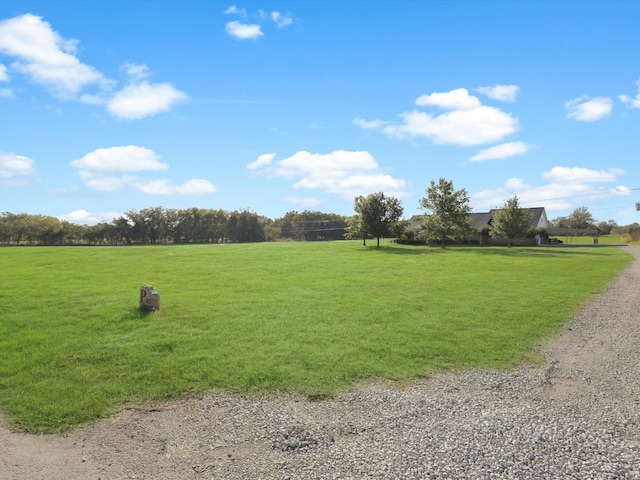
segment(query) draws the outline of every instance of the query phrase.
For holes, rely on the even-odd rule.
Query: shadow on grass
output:
[[[134,320],[144,320],[155,314],[155,312],[141,309],[135,307],[126,311],[126,313],[121,317],[121,321]]]
[[[434,245],[420,245],[416,246],[406,245],[382,245],[379,247],[371,246],[362,247],[361,252],[375,252],[398,255],[432,255],[461,252],[471,252],[475,254],[486,256],[507,257],[563,257],[581,255],[590,255],[594,248],[600,249],[605,248],[615,248],[618,246],[606,246],[604,245],[595,247],[590,245],[580,246],[563,246],[557,247],[533,246],[515,247],[499,246],[481,246],[449,245],[445,248]]]
[[[586,255],[589,253],[585,251],[577,251],[561,250],[553,248],[537,247],[513,247],[494,246],[490,247],[476,247],[474,252],[480,255],[490,256],[513,257],[564,257],[575,254]]]
[[[446,253],[446,249],[432,247],[424,245],[418,246],[394,245],[382,245],[379,247],[366,245],[368,246],[361,247],[360,252],[375,252],[399,255],[420,255],[429,254]]]

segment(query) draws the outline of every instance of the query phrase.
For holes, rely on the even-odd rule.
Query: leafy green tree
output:
[[[120,244],[124,241],[127,245],[131,244],[131,233],[132,225],[127,217],[121,215],[120,217],[113,219],[111,223],[111,235],[113,239],[114,244]]]
[[[345,232],[345,238],[353,240],[362,240],[365,247],[366,245],[366,240],[372,238],[371,236],[366,233],[363,229],[362,219],[360,215],[355,215],[347,219],[347,226]]]
[[[133,242],[142,243],[150,243],[150,236],[149,232],[150,228],[143,212],[139,212],[133,209],[126,212],[126,217],[131,225],[129,232],[129,237]]]
[[[159,206],[157,207],[151,207],[143,209],[139,213],[143,216],[143,220],[148,232],[150,243],[154,244],[166,242],[168,230],[167,217],[167,213],[164,207]]]
[[[264,227],[264,223],[258,215],[248,210],[235,211],[230,213],[227,222],[227,237],[229,241],[238,243],[261,242],[265,241]]]
[[[0,241],[4,243],[9,243],[16,240],[15,223],[15,217],[17,216],[9,212],[3,212],[0,216]]]
[[[611,232],[617,235],[625,235],[640,231],[640,224],[636,222],[633,223],[625,226],[618,226]]]
[[[549,222],[551,227],[558,228],[570,228],[569,226],[569,222],[568,217],[564,216],[560,216],[553,219]]]
[[[211,209],[206,209],[203,215],[203,222],[202,241],[206,243],[225,243],[225,238],[229,237],[229,219],[231,215],[229,212],[221,209],[217,210]]]
[[[550,222],[553,227],[560,228],[582,229],[591,228],[595,228],[596,221],[588,210],[588,208],[583,206],[575,209],[570,215],[558,217],[554,219]]]
[[[491,233],[497,237],[509,240],[509,247],[512,247],[514,238],[522,238],[526,236],[531,226],[531,221],[532,215],[529,209],[519,207],[517,194],[506,200],[502,209],[492,211]]]
[[[349,219],[343,216],[331,213],[327,213],[307,210],[300,212],[294,210],[286,213],[283,217],[279,218],[274,221],[274,227],[278,229],[277,233],[273,238],[291,239],[299,241],[315,241],[338,240],[346,238],[358,239],[363,238],[357,233],[353,234],[354,230],[354,225],[352,225],[352,234],[347,233]]]
[[[595,224],[594,216],[589,212],[587,207],[583,206],[577,208],[568,216],[568,220],[569,228],[580,229],[593,228]]]
[[[80,235],[80,227],[54,217],[39,214],[33,215],[24,213],[18,214],[13,214],[9,212],[3,212],[0,216],[0,241],[8,243],[23,244],[21,243],[48,245],[63,245],[78,239]]]
[[[387,237],[398,236],[404,227],[404,223],[401,220],[403,209],[400,200],[392,196],[385,196],[383,192],[379,192],[368,195],[367,197],[361,196],[356,197],[354,207],[356,214],[348,223],[347,234],[348,238],[362,238],[366,243],[366,238],[377,238],[377,247],[379,247],[380,237]]]
[[[283,217],[278,219],[274,222],[279,231],[277,236],[284,239],[290,239],[308,241],[333,240],[343,239],[347,222],[346,218],[336,214],[305,210],[304,212],[291,211],[287,212]]]
[[[452,182],[440,177],[438,183],[431,179],[430,186],[426,190],[426,196],[420,199],[420,207],[427,212],[423,221],[429,237],[439,239],[443,248],[445,247],[447,238],[463,238],[472,232],[472,227],[470,221],[471,208],[469,204],[469,199],[466,189],[455,190]]]
[[[201,229],[202,223],[202,210],[196,207],[192,207],[187,209],[181,210],[177,213],[176,234],[176,242],[181,243],[196,243],[199,238],[199,229]]]
[[[600,235],[607,235],[611,234],[613,230],[618,228],[618,227],[617,223],[613,220],[609,219],[607,222],[603,221],[599,222],[596,226],[597,230]]]
[[[110,239],[113,233],[113,229],[112,225],[106,222],[101,222],[94,225],[86,226],[83,231],[83,237],[89,244],[98,245],[102,244],[106,242],[113,242],[113,239]]]

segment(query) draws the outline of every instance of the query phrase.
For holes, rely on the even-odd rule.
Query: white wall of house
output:
[[[545,229],[549,228],[549,224],[546,212],[546,210],[543,210],[537,225],[536,224],[536,228],[545,228]]]

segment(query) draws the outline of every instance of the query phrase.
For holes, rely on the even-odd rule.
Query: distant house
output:
[[[493,215],[496,209],[483,213],[471,213],[470,218],[473,227],[476,232],[476,240],[482,245],[506,245],[510,242],[506,239],[490,237],[491,228],[493,219]],[[548,218],[544,207],[536,207],[528,209],[531,213],[531,231],[542,229],[549,230],[549,225]],[[530,238],[514,239],[513,245],[531,245],[547,243],[549,238],[543,234],[537,234]]]
[[[485,213],[470,213],[470,221],[475,232],[473,237],[466,241],[476,242],[482,245],[507,245],[509,240],[491,237],[490,232],[493,219],[493,214],[496,210],[494,209]],[[424,243],[424,240],[419,241],[423,229],[422,220],[422,215],[412,217],[409,221],[405,234],[411,243]],[[549,224],[546,212],[544,207],[529,208],[532,215],[531,222],[531,230],[542,229],[549,229]],[[540,235],[530,237],[532,238],[516,239],[513,242],[514,245],[530,245],[548,243],[548,236],[543,233]]]
[[[539,245],[553,243],[564,243],[560,240],[548,237],[595,236],[594,243],[597,243],[597,229],[575,229],[550,227],[545,207],[536,207],[527,209],[531,212],[530,237],[513,240],[513,245]],[[466,240],[483,245],[508,245],[509,239],[493,238],[491,232],[493,213],[500,209],[493,209],[488,212],[470,214],[470,222],[475,232],[473,237]],[[408,239],[404,243],[425,243],[421,233],[423,229],[422,220],[422,215],[412,217],[409,221],[405,234]]]

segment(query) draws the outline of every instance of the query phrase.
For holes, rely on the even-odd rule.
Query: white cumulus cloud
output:
[[[0,81],[9,81],[9,70],[22,74],[35,83],[45,87],[62,99],[78,99],[84,103],[94,105],[106,105],[108,112],[116,118],[131,120],[143,118],[170,110],[174,105],[186,99],[187,95],[169,83],[150,83],[144,80],[149,76],[149,69],[145,64],[126,63],[123,68],[130,78],[131,83],[113,94],[117,82],[104,76],[100,71],[89,65],[83,63],[76,57],[78,40],[66,40],[45,21],[40,17],[31,13],[0,21],[0,52],[15,59],[10,65],[10,70],[4,65],[0,65]],[[14,92],[9,89],[3,89],[0,93],[0,97],[12,99]],[[80,93],[90,85],[99,88],[90,93]]]
[[[129,63],[125,63],[122,68],[131,78],[133,82],[137,82],[149,77],[150,73],[148,65],[143,64]]]
[[[230,21],[225,24],[225,29],[226,33],[240,40],[256,40],[264,35],[262,26],[269,17],[279,29],[293,24],[294,20],[291,13],[283,13],[279,11],[273,11],[269,14],[265,11],[260,9],[255,13],[249,15],[246,9],[237,7],[233,5],[224,10],[225,15],[235,15],[241,18],[243,21]],[[254,23],[250,23],[249,16]]]
[[[639,108],[640,110],[640,80],[639,80],[635,83],[638,87],[638,91],[635,97],[631,97],[627,95],[619,95],[619,100],[628,106],[632,108]]]
[[[122,172],[131,172],[165,170],[169,168],[168,164],[160,162],[156,153],[144,147],[131,145],[96,149],[77,160],[72,161],[71,165],[79,169],[78,175],[85,185],[92,189],[100,191],[113,191],[122,189],[134,183],[137,179],[136,175],[124,174]]]
[[[367,121],[361,118],[354,118],[352,123],[366,130],[375,130],[379,129],[383,127],[389,123],[381,120],[377,120]]]
[[[290,25],[294,22],[290,14],[283,14],[278,11],[272,11],[271,14],[271,18],[276,24],[280,28]]]
[[[25,178],[35,174],[35,162],[31,159],[25,156],[0,151],[0,184],[10,186],[18,186],[24,184]]]
[[[568,110],[567,117],[578,121],[589,122],[600,120],[611,115],[613,107],[613,101],[607,97],[598,97],[591,99],[585,95],[565,103],[565,108]]]
[[[257,39],[264,35],[262,31],[261,26],[257,24],[244,24],[237,21],[233,21],[226,23],[225,28],[226,32],[237,39],[246,40],[248,39],[253,40]]]
[[[518,119],[507,113],[495,107],[483,105],[478,98],[472,95],[464,87],[446,92],[437,92],[418,97],[415,103],[422,107],[430,107],[437,110],[429,112],[416,110],[400,113],[401,123],[392,123],[381,120],[368,121],[358,117],[352,122],[364,129],[378,129],[390,136],[402,139],[426,138],[437,144],[442,144],[460,146],[473,146],[499,142],[519,129]]]
[[[144,81],[138,84],[132,84],[125,87],[114,95],[107,103],[107,109],[109,113],[117,118],[127,120],[135,120],[154,115],[161,112],[169,111],[174,105],[187,99],[187,95],[168,83],[161,83],[151,84]]]
[[[497,85],[489,87],[480,87],[475,90],[491,98],[496,100],[510,102],[514,102],[519,91],[519,86],[515,85]]]
[[[86,170],[80,170],[78,174],[80,178],[86,186],[94,190],[101,191],[115,191],[126,187],[136,180],[137,177],[133,175],[111,175],[103,173],[98,173]]]
[[[235,14],[239,15],[243,18],[247,18],[247,13],[246,9],[240,9],[234,5],[230,5],[224,12],[226,14]]]
[[[70,213],[58,216],[57,218],[63,221],[67,221],[71,223],[78,224],[94,225],[101,222],[110,222],[114,219],[124,215],[124,212],[91,212],[81,209],[70,212]]]
[[[432,106],[447,110],[473,109],[481,106],[481,102],[477,97],[470,95],[467,89],[463,88],[459,88],[448,92],[436,92],[428,95],[424,94],[417,98],[415,102],[418,106]]]
[[[521,206],[544,206],[547,211],[564,210],[584,205],[585,201],[626,196],[630,195],[630,188],[620,185],[612,187],[603,184],[616,182],[620,176],[625,174],[624,170],[613,168],[603,172],[579,167],[555,167],[550,170],[542,173],[542,177],[547,183],[536,186],[530,185],[520,178],[510,178],[497,188],[484,190],[471,195],[471,201],[476,210],[495,208],[501,207],[507,198],[517,195]]]
[[[613,182],[619,177],[625,174],[625,170],[614,168],[607,170],[595,170],[577,167],[569,167],[557,166],[546,172],[542,172],[542,177],[550,182],[559,183],[582,183],[605,182]]]
[[[496,142],[501,140],[518,129],[518,120],[506,113],[496,108],[487,106],[480,106],[476,108],[456,110],[438,115],[434,115],[424,112],[414,111],[401,114],[404,123],[397,125],[389,125],[383,128],[384,133],[402,139],[418,137],[424,137],[430,139],[436,144],[445,144],[461,146],[473,146]]]
[[[212,194],[216,192],[216,187],[207,180],[203,179],[191,179],[179,185],[172,184],[170,180],[163,179],[159,180],[154,180],[146,182],[134,182],[133,186],[144,193],[151,195],[180,196],[194,196]]]
[[[516,190],[527,189],[531,187],[525,183],[523,179],[515,177],[513,177],[504,182],[504,186],[509,189],[512,190]]]
[[[133,145],[122,146],[97,149],[87,154],[80,159],[72,161],[71,165],[86,171],[99,172],[161,170],[165,170],[169,168],[168,164],[159,162],[158,156],[154,151],[147,148]]]
[[[152,179],[143,181],[129,172],[156,171],[167,170],[170,165],[160,162],[158,156],[154,151],[144,147],[131,145],[118,147],[101,148],[89,153],[80,159],[72,161],[71,165],[79,169],[78,174],[83,183],[90,188],[100,191],[113,191],[125,188],[133,188],[150,195],[164,195],[179,196],[212,194],[216,192],[216,187],[206,179],[192,179],[176,186],[168,179]]]
[[[256,161],[247,164],[247,169],[251,170],[255,170],[260,168],[271,164],[273,159],[277,155],[273,153],[269,153],[267,154],[263,154],[258,157]]]
[[[391,195],[400,196],[405,195],[406,182],[381,172],[377,163],[371,154],[365,151],[350,151],[338,150],[327,154],[310,153],[306,151],[300,151],[289,157],[263,166],[259,171],[269,177],[278,177],[296,180],[291,187],[298,189],[321,190],[331,194],[335,194],[347,199],[377,191],[383,191]]]
[[[72,98],[82,89],[91,84],[97,84],[104,88],[108,87],[111,82],[105,78],[103,74],[94,68],[81,62],[76,56],[78,40],[66,40],[45,21],[41,17],[30,14],[26,14],[5,20],[0,22],[0,52],[16,59],[11,65],[12,69],[26,76],[34,82],[49,88],[57,95],[63,98]]]
[[[478,162],[493,159],[502,159],[525,154],[528,151],[533,147],[521,141],[517,142],[510,142],[488,148],[469,158],[471,162]]]

